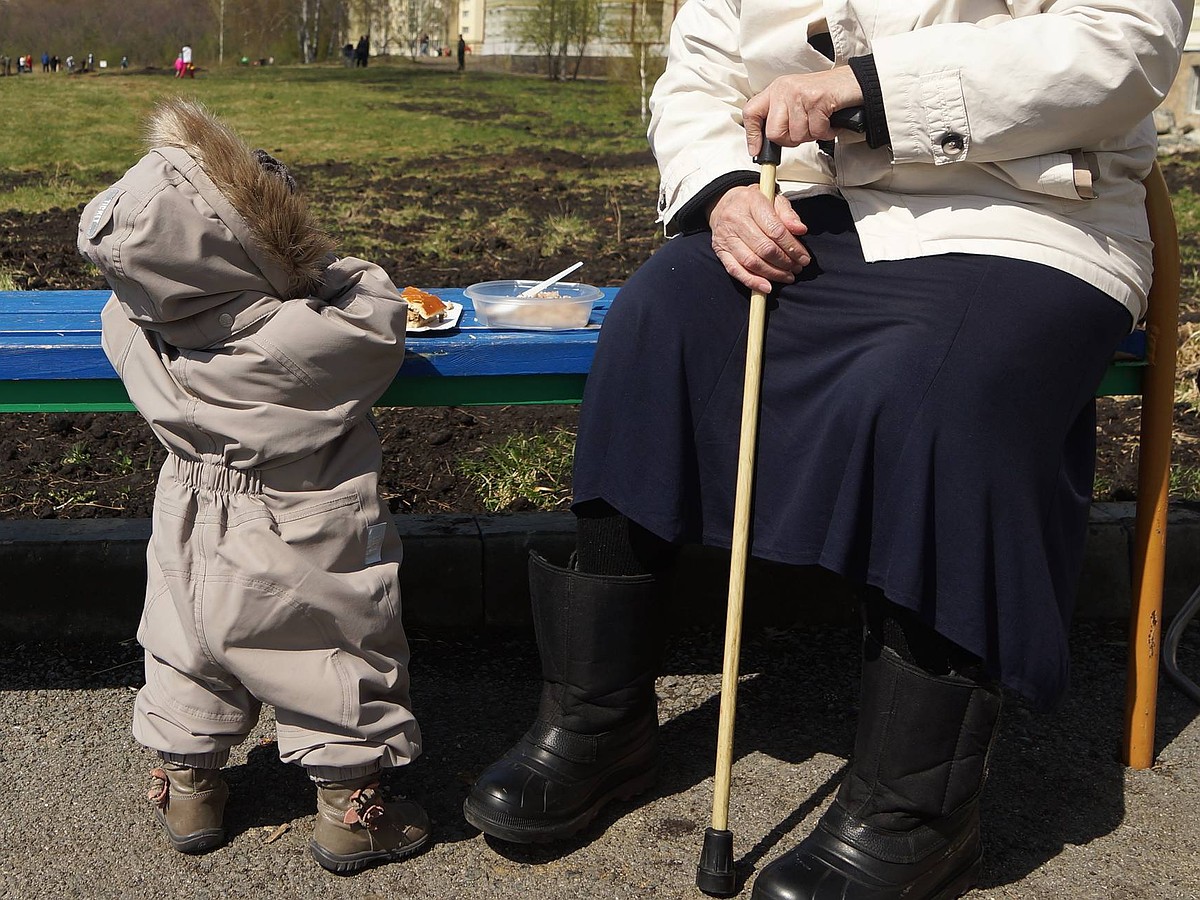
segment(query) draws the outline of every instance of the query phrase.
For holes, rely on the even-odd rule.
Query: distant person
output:
[[[88,52],[86,60],[86,70],[90,72],[94,71],[94,53]]]
[[[185,66],[193,62],[193,51],[190,45],[183,45],[180,54],[184,62]]]
[[[11,59],[6,55],[0,55],[0,76],[11,76]]]
[[[51,57],[51,68],[52,72],[57,73],[61,68],[61,58],[56,54]]]
[[[159,105],[149,124],[149,152],[113,186],[93,199],[80,217],[78,250],[102,270],[113,292],[102,313],[102,342],[134,404],[168,449],[156,487],[145,607],[137,636],[145,651],[146,677],[133,710],[133,737],[160,757],[150,773],[150,805],[174,850],[204,853],[225,843],[224,811],[229,788],[220,770],[256,725],[263,703],[274,706],[281,760],[300,767],[316,786],[316,820],[308,850],[323,868],[342,874],[415,855],[429,843],[431,822],[417,803],[384,798],[380,771],[409,764],[421,751],[421,732],[411,710],[407,643],[400,610],[401,540],[378,487],[382,445],[369,413],[403,361],[409,304],[385,272],[372,262],[333,254],[334,241],[319,226],[284,165],[262,151],[252,151],[235,133],[195,103],[177,98]],[[243,782],[240,787],[274,792],[278,788]]]
[[[457,47],[457,70],[462,72],[465,68],[465,55],[467,50],[467,46],[463,34],[460,33],[458,38]]]
[[[50,57],[47,52],[43,52],[41,57],[42,69],[43,73],[48,73],[50,70]]]
[[[369,42],[367,36],[361,35],[355,49],[355,67],[367,67],[369,52]]]
[[[419,51],[422,56],[428,56],[429,52],[430,40],[428,34],[422,34],[419,44]]]
[[[128,69],[129,61],[127,56],[123,55],[120,61],[120,69],[124,70]]]
[[[184,70],[185,65],[182,54],[177,56],[174,64],[175,74],[175,78],[183,78]]]
[[[75,70],[75,58],[71,54],[66,57],[65,63],[68,73],[69,74],[73,74]]]
[[[353,44],[348,42],[343,46],[342,51],[343,63],[345,67],[352,67],[355,61],[354,57],[355,49]]]

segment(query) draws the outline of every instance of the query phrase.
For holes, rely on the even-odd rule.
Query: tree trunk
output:
[[[310,14],[309,5],[309,0],[300,0],[297,33],[301,62],[305,64],[311,62],[310,54],[309,23]]]
[[[647,87],[647,76],[646,65],[647,49],[645,43],[639,45],[638,50],[639,79],[640,89],[640,117],[643,124],[647,121],[648,108]]]

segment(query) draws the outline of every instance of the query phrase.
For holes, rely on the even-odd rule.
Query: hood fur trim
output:
[[[328,255],[333,251],[336,242],[317,225],[305,201],[290,190],[285,180],[263,168],[247,144],[230,128],[196,102],[173,97],[159,103],[147,123],[145,138],[149,149],[167,146],[179,148],[195,159],[220,192],[243,218],[251,230],[261,251],[288,273],[288,299],[311,294],[322,282]]]

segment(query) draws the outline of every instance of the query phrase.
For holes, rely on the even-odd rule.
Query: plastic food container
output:
[[[579,283],[559,282],[535,297],[524,298],[516,296],[537,284],[535,280],[500,280],[474,284],[463,291],[473,302],[478,321],[487,327],[532,330],[557,330],[582,328],[587,326],[594,303],[604,295],[598,287]]]

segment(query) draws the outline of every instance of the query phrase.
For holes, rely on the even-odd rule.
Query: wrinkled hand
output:
[[[863,94],[856,77],[848,66],[841,66],[822,72],[782,76],[776,79],[763,91],[747,102],[743,108],[743,120],[749,153],[753,156],[759,152],[764,132],[769,139],[783,146],[794,147],[806,142],[832,139],[838,130],[830,124],[830,118],[837,110],[863,104]]]
[[[743,186],[729,189],[713,204],[708,215],[714,251],[730,275],[751,289],[769,293],[773,282],[790,284],[812,257],[797,237],[806,233],[807,228],[783,195],[777,195],[773,202],[764,197],[758,186]]]

